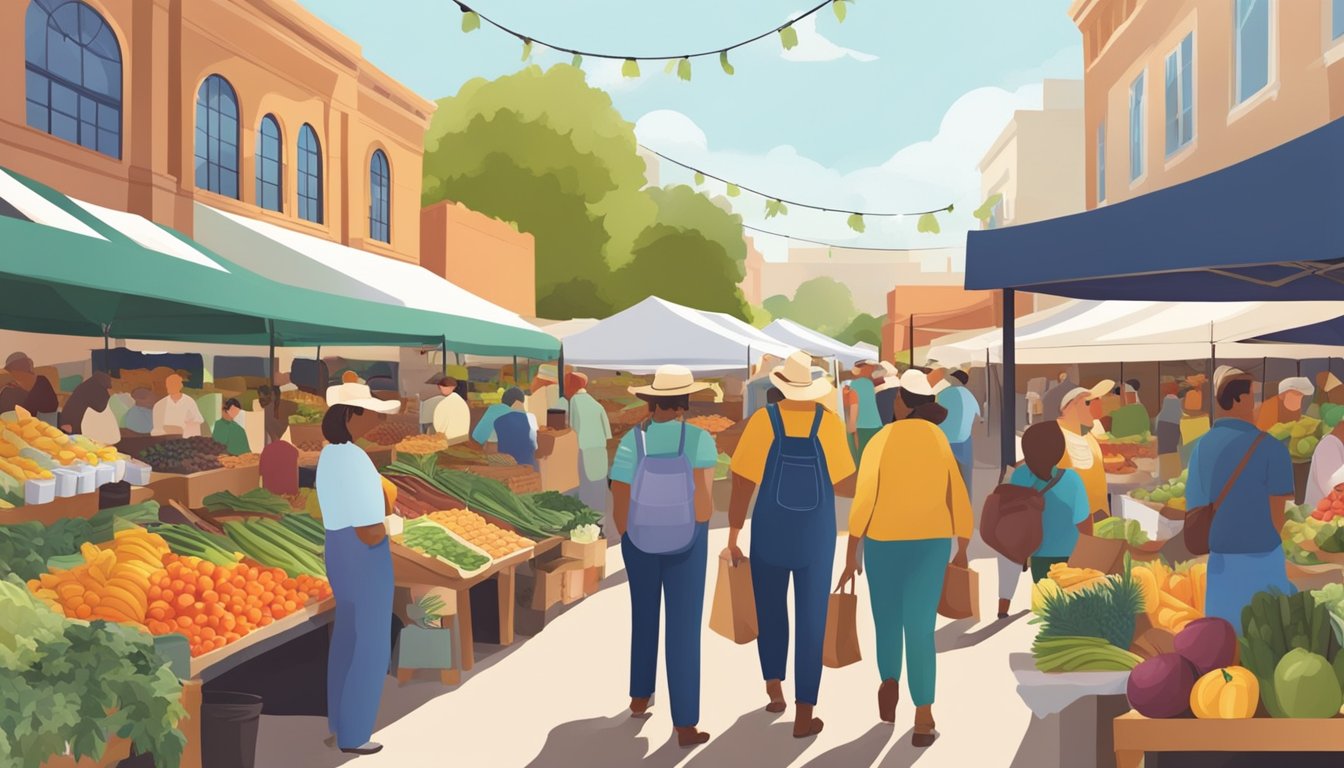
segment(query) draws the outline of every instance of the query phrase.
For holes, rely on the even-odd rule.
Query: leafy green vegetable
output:
[[[6,619],[0,630],[0,765],[37,768],[53,756],[64,754],[68,745],[75,758],[100,758],[113,734],[130,739],[137,752],[151,754],[160,768],[177,768],[186,741],[177,726],[186,713],[181,704],[181,685],[147,634],[124,625],[63,619],[29,594],[24,585],[11,578],[0,581],[0,607]]]
[[[292,507],[288,500],[262,488],[256,488],[239,496],[227,491],[222,491],[206,496],[203,501],[206,507],[212,511],[229,510],[240,512],[254,512],[280,515],[292,512]]]
[[[89,519],[63,518],[46,527],[36,521],[0,526],[0,577],[13,574],[26,581],[46,572],[48,560],[54,557],[75,554],[84,542],[101,543],[112,539],[117,528],[158,519],[158,502],[150,501],[139,504],[102,510]]]
[[[440,526],[423,518],[419,518],[408,522],[403,538],[404,545],[423,553],[444,560],[467,573],[478,571],[490,563],[490,558],[464,545]]]
[[[1299,592],[1289,596],[1275,591],[1257,593],[1242,611],[1242,631],[1240,639],[1241,664],[1255,674],[1260,683],[1262,700],[1271,717],[1285,716],[1274,693],[1274,675],[1280,660],[1293,648],[1302,648],[1333,661],[1340,646],[1334,632],[1329,610],[1325,604],[1318,604],[1310,593]]]
[[[1105,583],[1071,594],[1060,591],[1047,594],[1043,600],[1041,614],[1034,622],[1043,625],[1039,638],[1082,637],[1100,638],[1119,648],[1126,649],[1133,643],[1137,614],[1143,611],[1144,601],[1142,590],[1127,572],[1120,576],[1112,576]]]
[[[585,507],[580,511],[549,509],[532,496],[519,497],[498,481],[460,471],[436,467],[433,457],[408,457],[401,457],[383,470],[385,474],[416,477],[448,495],[467,503],[471,508],[493,516],[513,526],[521,534],[535,540],[566,534],[578,525],[600,522],[600,515]]]

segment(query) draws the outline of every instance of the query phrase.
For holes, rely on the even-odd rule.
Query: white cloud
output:
[[[877,60],[878,56],[847,48],[838,45],[818,32],[816,28],[815,14],[797,21],[792,25],[798,36],[798,45],[791,49],[781,51],[781,57],[786,60],[801,62],[816,62],[831,61],[848,58],[861,62],[869,62]]]
[[[964,245],[966,230],[979,226],[970,214],[981,202],[978,164],[1016,110],[1041,108],[1042,89],[1039,83],[1010,92],[999,88],[982,88],[966,93],[949,107],[935,136],[900,149],[881,164],[844,173],[820,164],[787,145],[752,154],[712,149],[703,131],[686,115],[669,109],[650,112],[635,123],[640,143],[694,166],[787,199],[860,211],[921,211],[954,203],[953,214],[938,214],[942,232],[938,235],[917,233],[915,218],[866,218],[866,234],[850,231],[844,215],[792,207],[786,217],[765,220],[763,199],[745,192],[731,202],[746,224],[781,233],[861,247],[865,246],[915,248]],[[755,240],[769,259],[783,259],[788,244],[781,239],[761,235]],[[691,183],[691,174],[664,163],[661,171],[662,183]],[[723,193],[723,185],[710,181],[705,190],[716,194]]]

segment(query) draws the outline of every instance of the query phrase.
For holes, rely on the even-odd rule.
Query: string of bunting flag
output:
[[[572,66],[581,67],[584,58],[622,61],[622,76],[633,78],[640,77],[639,62],[666,61],[665,71],[670,74],[675,72],[681,80],[691,81],[691,60],[718,55],[720,66],[726,74],[733,75],[736,71],[729,59],[730,52],[756,42],[772,35],[777,35],[783,49],[788,50],[798,46],[798,34],[793,24],[830,6],[837,20],[843,22],[847,14],[847,5],[856,0],[824,0],[787,22],[743,41],[729,45],[693,53],[657,55],[631,55],[602,53],[578,49],[541,40],[508,27],[476,10],[461,0],[453,0],[462,13],[461,28],[463,32],[471,32],[480,28],[482,21],[519,40],[523,45],[522,60],[529,60],[536,45],[572,55]]]

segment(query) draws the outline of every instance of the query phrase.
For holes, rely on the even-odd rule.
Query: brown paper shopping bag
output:
[[[840,668],[861,661],[861,655],[857,627],[857,598],[854,592],[854,583],[851,579],[849,583],[849,592],[840,591],[830,594],[824,640],[823,661],[824,665],[831,668]]]
[[[743,558],[735,567],[727,558],[721,557],[709,624],[711,630],[738,644],[750,643],[757,638],[758,630],[751,573],[748,558]]]
[[[980,616],[979,599],[979,577],[977,571],[949,563],[946,568],[943,588],[937,613],[947,618],[957,620],[971,618],[978,620]]]
[[[1079,568],[1092,568],[1106,574],[1118,574],[1123,571],[1124,557],[1128,543],[1122,539],[1108,539],[1086,534],[1081,534],[1068,561],[1069,566]]]

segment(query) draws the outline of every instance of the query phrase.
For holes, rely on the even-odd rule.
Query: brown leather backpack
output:
[[[1045,504],[1045,494],[1057,484],[1067,470],[1057,470],[1049,482],[1041,489],[1004,483],[997,486],[986,499],[980,516],[980,535],[986,544],[1012,562],[1026,565],[1030,557],[1040,546],[1043,540],[1043,515]]]
[[[1254,440],[1239,464],[1229,478],[1216,500],[1209,504],[1190,509],[1186,515],[1183,532],[1184,543],[1191,554],[1196,556],[1208,554],[1210,550],[1210,537],[1212,525],[1218,509],[1224,501],[1266,434],[1262,432]]]

